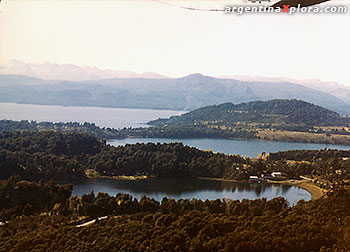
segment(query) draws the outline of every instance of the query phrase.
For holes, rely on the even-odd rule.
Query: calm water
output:
[[[204,200],[208,199],[211,200],[227,198],[236,200],[264,198],[271,199],[280,196],[285,198],[293,205],[302,199],[307,200],[311,200],[311,195],[306,191],[300,188],[292,186],[267,184],[247,183],[237,183],[222,181],[217,181],[193,179],[173,179],[151,178],[149,179],[133,181],[109,179],[92,179],[80,184],[74,185],[73,190],[73,195],[80,195],[89,193],[93,190],[96,196],[98,192],[106,192],[110,195],[114,195],[118,192],[128,193],[134,197],[140,199],[143,194],[160,201],[165,197],[177,199],[190,199],[194,198]]]
[[[68,106],[42,105],[16,104],[14,103],[0,103],[0,119],[23,120],[32,120],[40,122],[46,121],[51,122],[81,122],[79,123],[87,122],[94,123],[98,126],[103,127],[117,128],[130,127],[144,127],[148,121],[160,118],[166,118],[175,115],[179,115],[185,112],[182,111],[164,110],[136,109],[110,108],[94,107]]]
[[[213,152],[217,152],[229,154],[238,154],[244,156],[253,157],[257,157],[260,153],[265,152],[274,152],[290,150],[314,150],[327,148],[330,149],[336,149],[349,150],[350,146],[327,144],[294,143],[282,142],[239,140],[211,139],[173,139],[151,138],[126,138],[128,139],[114,140],[109,141],[109,144],[115,146],[128,144],[153,142],[154,143],[158,143],[181,142],[185,145],[191,146],[203,150],[212,150]]]

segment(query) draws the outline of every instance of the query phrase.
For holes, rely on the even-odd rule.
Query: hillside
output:
[[[288,124],[295,125],[304,125],[309,127],[318,126],[338,126],[345,125],[350,120],[340,116],[335,112],[313,104],[299,100],[289,100],[275,99],[277,100],[263,101],[258,101],[238,104],[226,103],[218,105],[213,105],[197,109],[191,112],[179,116],[175,116],[168,119],[161,119],[149,122],[149,124],[158,126],[169,125],[189,125],[212,124],[226,126],[235,126],[242,123],[259,125],[263,125],[267,124],[272,125],[284,125]]]
[[[251,102],[238,104],[227,103],[203,107],[179,116],[174,116],[167,119],[160,119],[149,122],[149,124],[155,126],[147,131],[160,132],[159,136],[170,135],[179,137],[183,136],[196,138],[199,137],[203,138],[248,139],[259,139],[273,141],[317,143],[350,144],[350,132],[349,130],[350,118],[341,116],[335,112],[307,102],[299,100],[291,100],[275,99],[277,100]]]
[[[91,106],[125,108],[168,109],[177,110],[193,110],[207,105],[231,102],[235,104],[259,100],[264,101],[274,99],[299,99],[319,105],[343,114],[350,114],[350,106],[341,99],[325,92],[313,89],[299,84],[282,81],[278,82],[274,81],[254,82],[215,78],[198,74],[193,74],[182,78],[167,79],[123,78],[86,81],[52,81],[36,79],[29,77],[17,75],[0,75],[0,102],[7,102],[52,105],[77,106]]]

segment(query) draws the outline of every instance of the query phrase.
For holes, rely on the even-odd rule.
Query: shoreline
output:
[[[310,193],[311,197],[311,200],[316,200],[322,197],[325,193],[325,191],[319,187],[315,185],[310,181],[308,180],[303,179],[301,180],[295,180],[277,181],[270,181],[267,183],[274,184],[282,184],[291,186],[295,186],[303,189]]]
[[[203,177],[197,177],[198,179],[203,180],[219,181],[224,181],[238,183],[244,182],[246,181],[242,181],[231,179],[219,178]]]
[[[272,184],[280,184],[292,186],[295,186],[303,189],[310,193],[311,197],[311,200],[315,200],[321,198],[325,193],[325,191],[319,187],[315,185],[310,181],[305,179],[301,179],[303,180],[296,180],[276,181],[268,181],[265,183]],[[197,178],[200,179],[205,180],[224,181],[238,183],[243,182],[245,181],[240,181],[231,179],[219,178],[199,177]]]
[[[144,175],[140,175],[142,176],[100,176],[95,178],[99,178],[108,179],[123,180],[127,180],[131,181],[147,179],[151,177]]]
[[[139,175],[125,176],[127,175],[112,176],[100,175],[97,171],[90,169],[86,169],[85,172],[87,179],[107,179],[124,180],[128,180],[132,181],[145,179],[152,177],[152,176],[143,175]]]

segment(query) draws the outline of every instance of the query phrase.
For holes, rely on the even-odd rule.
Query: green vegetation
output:
[[[15,131],[50,131],[68,133],[81,133],[88,134],[97,138],[101,139],[105,139],[120,138],[119,134],[120,134],[118,130],[109,128],[101,128],[97,126],[93,123],[85,123],[87,122],[81,124],[76,122],[69,122],[65,123],[59,122],[60,123],[28,121],[24,120],[20,121],[6,120],[0,120],[0,132]]]
[[[166,125],[195,125],[200,124],[224,126],[228,127],[231,126],[254,124],[258,126],[267,128],[286,129],[306,131],[316,126],[342,126],[350,123],[349,119],[342,117],[337,113],[313,104],[299,100],[272,100],[268,101],[260,101],[237,104],[227,103],[200,108],[186,114],[179,116],[174,116],[169,119],[161,119],[149,122],[152,125],[161,126]]]
[[[45,182],[42,180],[38,183],[26,181],[21,179],[20,176],[15,176],[6,180],[0,181],[0,221],[4,222],[14,216],[39,214],[50,211],[55,208],[66,209],[60,213],[65,214],[69,213],[67,210],[70,196],[71,198],[72,186],[70,185],[56,185],[53,181]]]
[[[273,251],[288,252],[298,251],[303,252],[349,251],[350,247],[350,192],[342,189],[337,190],[318,200],[307,202],[301,200],[294,207],[290,207],[284,198],[276,198],[269,201],[265,199],[236,201],[228,200],[203,201],[194,199],[176,200],[165,198],[160,202],[144,197],[139,201],[126,194],[109,195],[101,192],[96,196],[92,193],[78,197],[66,197],[70,187],[22,181],[15,177],[9,180],[0,182],[0,195],[12,201],[10,206],[7,201],[1,201],[0,208],[0,251],[18,252],[25,251],[125,251],[143,252],[147,251],[158,252],[188,251],[208,252],[212,251],[225,252],[245,252],[256,251],[269,252]],[[45,200],[37,199],[33,197],[27,198],[25,194],[19,192],[27,192],[45,192]],[[108,216],[85,226],[77,226],[97,217]]]
[[[249,159],[245,159],[237,155],[228,156],[223,154],[215,154],[211,152],[207,152],[186,146],[180,143],[160,144],[139,144],[116,147],[107,145],[88,135],[73,133],[66,134],[51,132],[8,132],[0,134],[0,166],[1,172],[0,179],[5,179],[15,175],[20,175],[24,178],[31,179],[81,179],[85,178],[85,170],[93,170],[104,176],[116,176],[142,174],[151,176],[184,177],[196,177],[200,176],[221,177],[229,170],[237,164],[249,163]],[[247,178],[247,174],[243,173],[241,178]]]

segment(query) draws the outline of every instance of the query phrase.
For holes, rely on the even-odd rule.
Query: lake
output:
[[[161,201],[164,197],[176,199],[192,199],[194,198],[203,200],[228,199],[236,200],[265,198],[270,199],[281,196],[287,199],[292,206],[302,199],[310,201],[311,195],[306,190],[293,186],[275,184],[241,183],[237,183],[226,181],[219,181],[196,179],[179,179],[157,178],[148,178],[150,179],[132,180],[102,179],[92,179],[73,185],[73,195],[81,195],[90,193],[93,190],[96,196],[98,192],[106,192],[110,195],[115,195],[119,192],[128,193],[139,200],[144,194],[148,197]]]
[[[103,127],[117,128],[130,127],[146,127],[145,123],[151,120],[154,120],[160,118],[166,118],[175,115],[179,115],[184,113],[184,111],[164,110],[141,109],[111,108],[93,107],[71,106],[39,105],[7,103],[0,103],[0,119],[6,119],[19,121],[20,120],[25,120],[43,122],[78,122],[82,123],[87,122],[94,123],[98,126]]]
[[[111,145],[116,146],[128,144],[141,143],[145,143],[149,142],[156,143],[182,142],[183,144],[203,150],[211,150],[214,152],[218,152],[228,154],[238,154],[242,156],[257,157],[260,153],[265,152],[274,152],[292,150],[312,150],[323,149],[325,148],[330,149],[349,150],[350,146],[329,144],[300,143],[278,142],[267,141],[247,140],[237,140],[215,139],[174,139],[152,138],[128,138],[124,139],[111,140],[107,142]]]

